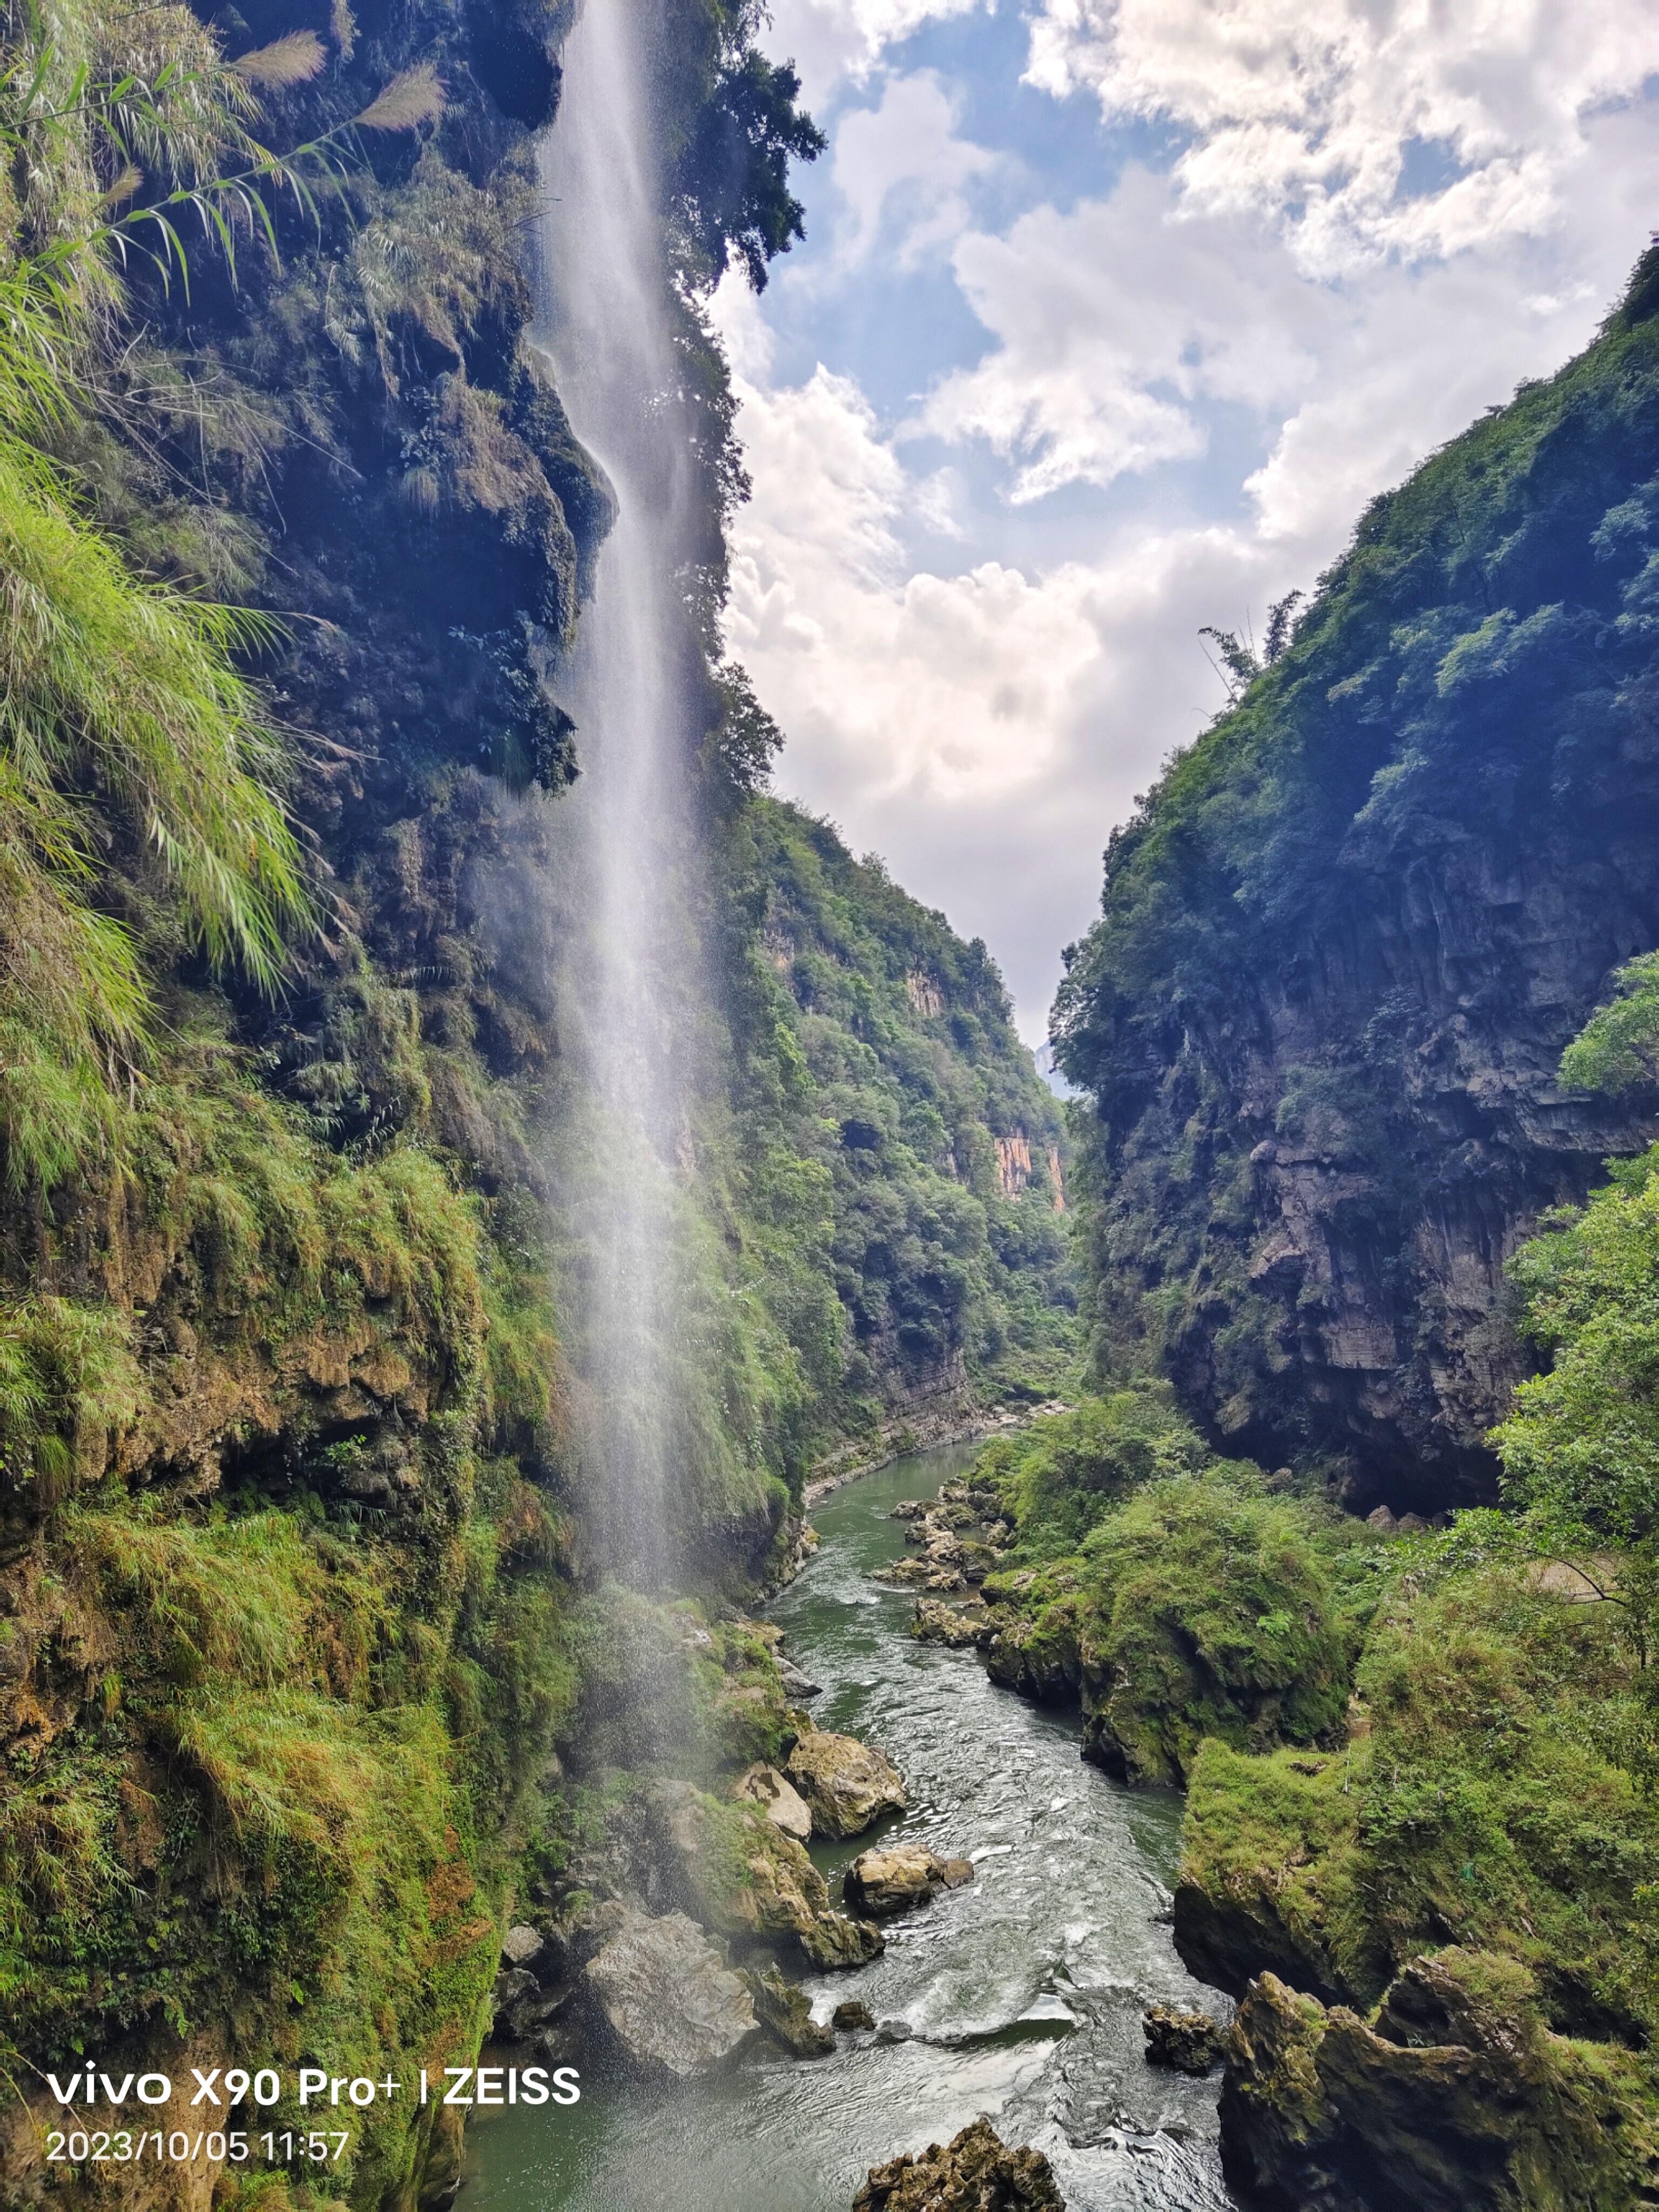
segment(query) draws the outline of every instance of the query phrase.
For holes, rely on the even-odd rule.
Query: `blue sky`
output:
[[[1105,839],[1172,750],[1196,735],[1222,696],[1196,634],[1201,623],[1262,628],[1269,603],[1329,563],[1368,499],[1523,377],[1548,373],[1589,340],[1659,215],[1659,9],[1634,0],[775,0],[768,50],[796,61],[830,150],[797,179],[809,230],[757,301],[729,276],[718,299],[755,493],[736,527],[729,641],[790,738],[778,781],[998,956],[1030,1040],[1041,1039],[1064,945],[1089,924]]]

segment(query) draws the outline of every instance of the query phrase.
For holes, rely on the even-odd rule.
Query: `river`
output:
[[[1195,1984],[1176,1958],[1167,1918],[1182,1807],[1173,1793],[1128,1790],[1079,1760],[1077,1716],[1044,1711],[991,1684],[975,1655],[917,1645],[908,1634],[913,1595],[871,1581],[871,1570],[902,1554],[904,1529],[890,1511],[966,1469],[975,1449],[955,1446],[905,1459],[832,1495],[812,1514],[821,1548],[769,1609],[792,1658],[823,1686],[812,1711],[818,1726],[854,1734],[888,1752],[906,1776],[912,1806],[901,1826],[941,1853],[975,1858],[976,1882],[888,1927],[886,1954],[863,1970],[805,1979],[819,2019],[843,1998],[860,1998],[878,2021],[876,2033],[842,2038],[833,2057],[801,2063],[758,2044],[725,2075],[678,2092],[592,2084],[568,2113],[509,2110],[472,2121],[462,2212],[846,2212],[870,2165],[948,2136],[983,2112],[1010,2143],[1033,2142],[1048,2154],[1072,2212],[1218,2212],[1230,2205],[1216,2154],[1216,2086],[1146,2066],[1139,2018],[1146,2003],[1168,1999],[1224,2011],[1224,2000]],[[830,1878],[872,1838],[812,1850]]]

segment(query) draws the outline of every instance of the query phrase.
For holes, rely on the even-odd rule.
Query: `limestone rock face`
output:
[[[982,2118],[958,2133],[946,2148],[933,2144],[918,2158],[908,2154],[871,2169],[866,2182],[853,2200],[852,2212],[1065,2212],[1064,2203],[1046,2157],[1030,2148],[1009,2149]]]
[[[815,1833],[836,1839],[860,1833],[884,1812],[903,1809],[907,1802],[902,1778],[890,1759],[851,1737],[820,1731],[801,1739],[790,1756],[787,1777],[810,1808]]]
[[[1148,2063],[1199,2075],[1206,2073],[1220,2054],[1222,2039],[1213,2020],[1206,2014],[1158,2003],[1148,2008],[1142,2017]]]
[[[684,2079],[707,2073],[724,2062],[754,2033],[758,2023],[749,1990],[696,1924],[679,1911],[654,1918],[632,1909],[625,1911],[617,1932],[585,1967],[584,1978],[623,2053],[638,2069]]]
[[[1372,2026],[1346,2006],[1326,2007],[1267,1972],[1249,1990],[1225,2041],[1221,2113],[1223,2158],[1230,2181],[1249,2201],[1290,2212],[1390,2212],[1407,2203],[1419,2212],[1586,2212],[1659,2203],[1659,2140],[1636,2092],[1638,2059],[1619,2045],[1585,2047],[1553,2036],[1540,2024],[1530,1976],[1513,1961],[1455,1948],[1408,1963],[1387,1995]]]
[[[843,1892],[851,1908],[878,1920],[927,1902],[941,1890],[973,1880],[972,1864],[965,1860],[943,1860],[924,1846],[899,1843],[889,1849],[865,1851],[846,1869]]]
[[[746,1769],[732,1792],[738,1801],[758,1804],[772,1824],[804,1845],[811,1838],[812,1824],[810,1808],[793,1786],[775,1767],[758,1763]]]
[[[993,1680],[1041,1702],[1069,1703],[1077,1696],[1082,1679],[1083,1656],[1074,1620],[1066,1606],[1051,1605],[1040,1621],[1014,1618],[1006,1620],[988,1648],[987,1665]]]
[[[1266,1969],[1328,2002],[1348,2002],[1352,1996],[1312,1929],[1291,1923],[1279,1910],[1265,1873],[1260,1890],[1215,1896],[1197,1882],[1179,1881],[1174,1897],[1174,1939],[1178,1955],[1195,1978],[1240,1998],[1255,1977]]]

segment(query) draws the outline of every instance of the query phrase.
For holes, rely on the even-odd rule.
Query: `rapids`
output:
[[[472,2118],[463,2212],[845,2212],[871,2164],[949,2136],[983,2112],[1009,2142],[1034,2142],[1049,2155],[1072,2212],[1219,2212],[1230,2204],[1216,2154],[1216,2084],[1153,2070],[1145,2063],[1139,2016],[1146,2003],[1167,1998],[1224,2013],[1226,2001],[1192,1982],[1175,1954],[1166,1920],[1182,1808],[1174,1794],[1130,1791],[1079,1760],[1076,1716],[1042,1710],[991,1684],[976,1656],[916,1645],[908,1634],[912,1595],[871,1581],[869,1571],[903,1553],[903,1525],[890,1516],[900,1499],[927,1496],[972,1461],[973,1447],[951,1447],[902,1461],[830,1497],[813,1514],[821,1548],[769,1609],[791,1657],[824,1687],[811,1708],[818,1725],[858,1735],[890,1753],[907,1776],[910,1812],[855,1841],[812,1848],[830,1878],[877,1836],[903,1832],[976,1861],[976,1883],[887,1927],[887,1954],[866,1969],[805,1979],[819,2019],[843,1998],[861,1998],[878,2021],[877,2033],[842,2038],[833,2057],[802,2063],[758,2043],[726,2075],[676,2092],[620,2084],[585,2068],[583,2101],[571,2112],[507,2111]]]

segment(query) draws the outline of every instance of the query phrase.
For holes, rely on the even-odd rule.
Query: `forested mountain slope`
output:
[[[1097,1348],[1106,1368],[1166,1373],[1218,1443],[1271,1466],[1300,1457],[1338,1463],[1350,1504],[1431,1510],[1488,1492],[1497,1467],[1483,1440],[1528,1364],[1509,1318],[1502,1267],[1545,1208],[1583,1197],[1607,1153],[1636,1149],[1651,1128],[1652,1091],[1610,1101],[1562,1089],[1556,1066],[1619,964],[1659,938],[1659,255],[1650,253],[1595,345],[1551,381],[1528,385],[1370,507],[1277,659],[1163,776],[1108,849],[1102,918],[1071,955],[1055,1016],[1061,1066],[1097,1098],[1091,1162]]]
[[[252,0],[213,18],[77,0],[0,49],[0,126],[14,159],[1,211],[0,554],[14,607],[47,608],[57,625],[13,623],[0,746],[0,2063],[18,2085],[80,2051],[122,2070],[322,2051],[365,2077],[471,2057],[486,2027],[505,1912],[567,1832],[557,1760],[579,1764],[604,1651],[549,1196],[562,1094],[548,828],[581,754],[557,690],[612,507],[530,338],[533,133],[556,109],[562,5]],[[710,865],[694,916],[714,971],[685,1199],[699,1225],[681,1350],[698,1395],[678,1530],[705,1601],[754,1586],[813,1459],[942,1377],[1000,1382],[1017,1344],[1053,1365],[1066,1300],[1046,1166],[1053,1119],[987,963],[813,826],[757,796],[771,744],[739,684],[702,671],[698,795]],[[738,470],[724,369],[696,304],[731,253],[759,275],[798,222],[786,165],[818,143],[742,7],[664,0],[651,40],[684,430],[702,491],[695,623],[712,635]],[[377,2105],[331,2185],[365,2208],[446,2202],[458,2160],[454,2113]],[[64,2183],[64,2203],[197,2203],[216,2185],[203,2164]],[[0,2119],[0,2202],[33,2201],[39,2146],[25,2101]],[[775,918],[799,945],[803,975],[787,988],[762,935]],[[726,1678],[661,1633],[711,1712]],[[1009,1197],[995,1139],[1031,1146],[1030,1188]],[[775,1677],[734,1644],[726,1671],[777,1704]],[[270,611],[263,627],[200,612],[221,599]],[[187,274],[153,218],[166,202],[187,246]]]

